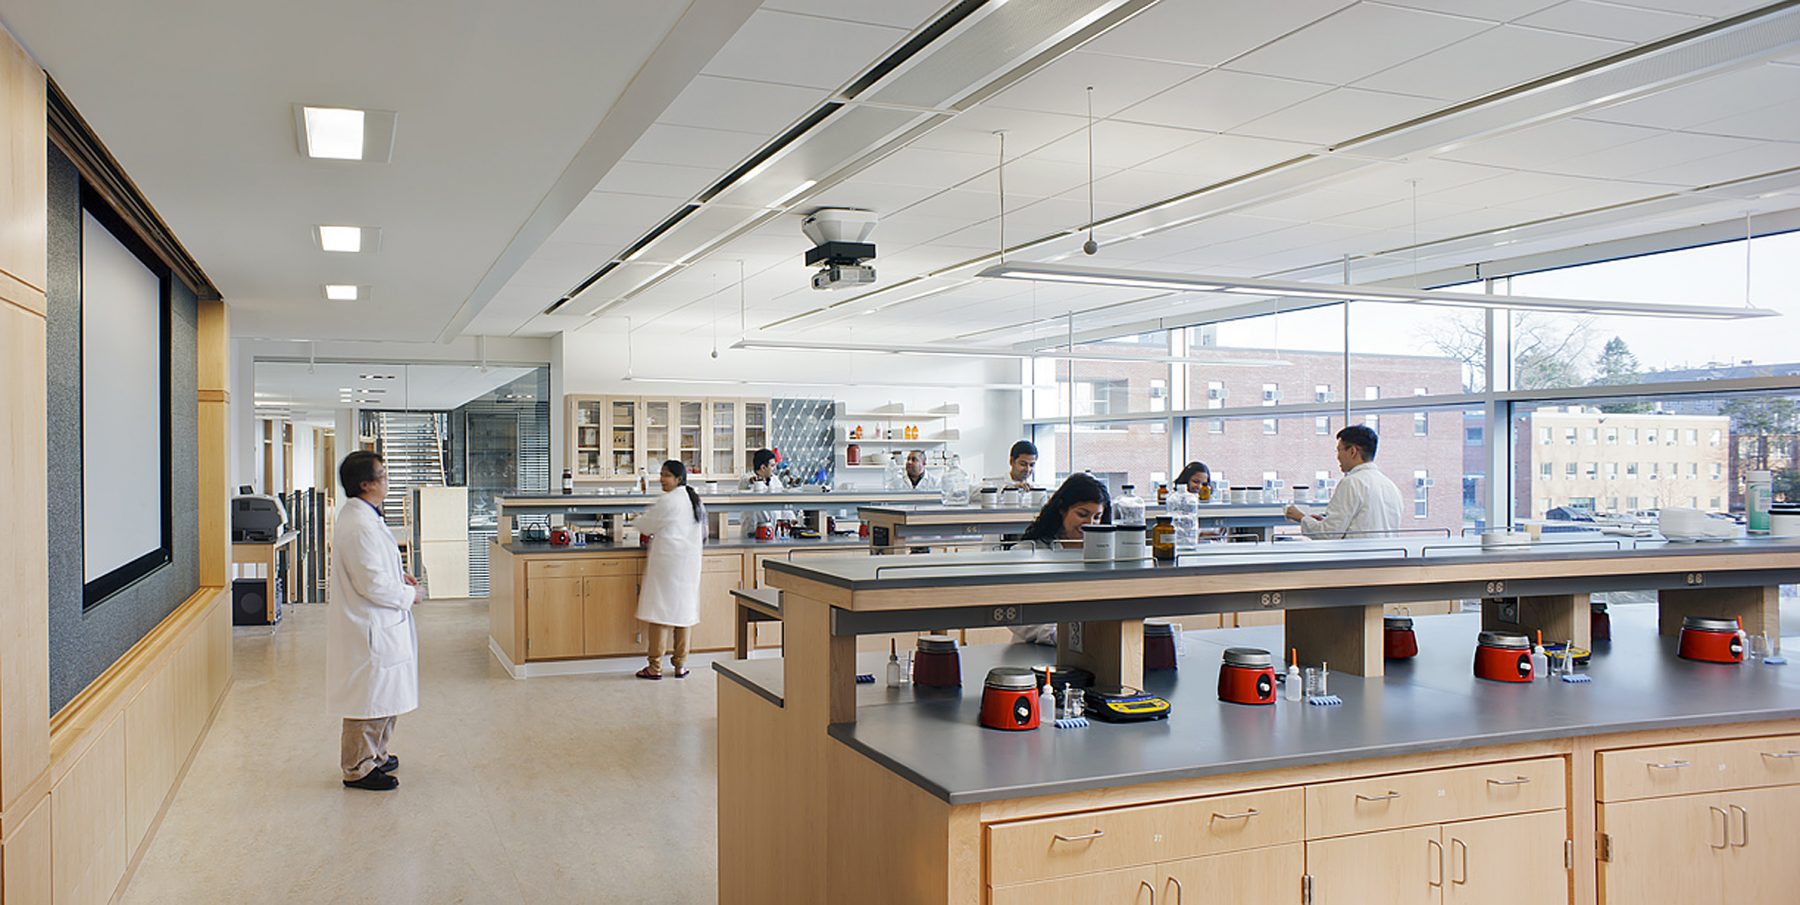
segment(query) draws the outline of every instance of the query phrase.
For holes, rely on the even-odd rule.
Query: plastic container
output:
[[[1097,562],[1112,561],[1115,557],[1115,538],[1116,530],[1114,526],[1102,524],[1083,525],[1083,560]]]
[[[983,509],[995,509],[999,508],[1000,492],[998,488],[988,487],[980,490],[977,495],[979,499],[979,507]]]
[[[1120,526],[1145,526],[1146,503],[1135,494],[1135,484],[1123,484],[1121,495],[1113,501],[1113,524]]]
[[[1115,525],[1114,538],[1114,560],[1119,561],[1135,561],[1143,559],[1148,553],[1146,527],[1140,523],[1132,525]]]
[[[1200,498],[1189,492],[1185,488],[1177,487],[1170,492],[1167,509],[1173,532],[1173,544],[1178,548],[1196,546],[1199,541],[1198,518]],[[1203,484],[1202,491],[1208,490]]]

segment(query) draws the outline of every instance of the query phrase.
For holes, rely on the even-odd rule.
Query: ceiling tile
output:
[[[1468,19],[1392,7],[1360,4],[1325,19],[1232,62],[1234,70],[1346,85],[1395,65],[1472,36],[1492,26]]]
[[[1229,131],[1242,124],[1330,90],[1330,86],[1284,78],[1214,69],[1181,85],[1150,98],[1121,112],[1118,118],[1129,121],[1219,132]]]
[[[1108,121],[1096,124],[1093,131],[1092,155],[1098,167],[1129,168],[1173,151],[1195,144],[1209,136],[1193,131],[1127,122]],[[1070,162],[1085,165],[1089,158],[1088,137],[1084,131],[1067,137],[1033,152],[1030,159]]]
[[[1697,127],[1710,133],[1778,141],[1800,142],[1800,100],[1790,100],[1753,111],[1706,122]]]
[[[1153,159],[1140,166],[1139,170],[1190,177],[1188,188],[1199,187],[1255,171],[1279,162],[1295,158],[1311,152],[1313,147],[1308,144],[1233,135],[1218,135]]]
[[[1710,22],[1707,17],[1622,6],[1615,3],[1590,0],[1570,0],[1523,18],[1520,24],[1576,34],[1634,42],[1648,42]]]
[[[1541,167],[1584,154],[1637,141],[1655,134],[1655,130],[1575,119],[1554,121],[1475,142],[1439,155],[1448,159],[1522,169]]]
[[[931,187],[895,185],[863,179],[860,175],[812,196],[805,208],[809,210],[821,207],[846,207],[872,210],[883,215],[892,214],[927,198],[941,189]],[[795,235],[799,235],[797,224],[792,230]]]
[[[628,152],[625,159],[635,161],[710,168],[721,172],[739,163],[763,144],[766,137],[757,134],[654,123],[646,129]]]
[[[644,195],[682,200],[691,198],[718,178],[719,171],[712,168],[691,167],[629,160],[622,160],[614,166],[595,187],[595,191]]]
[[[700,74],[691,82],[656,121],[664,123],[754,133],[766,136],[775,135],[824,100],[826,95],[818,89],[746,81]]]
[[[702,71],[707,74],[834,91],[884,56],[906,35],[903,29],[758,9]],[[780,48],[792,48],[794,52],[782,52]]]
[[[828,18],[872,23],[908,29],[913,29],[935,18],[945,6],[944,0],[768,0],[763,3],[763,8]]]
[[[648,196],[621,194],[597,191],[589,194],[574,210],[553,235],[555,239],[598,244],[629,244],[672,213],[679,205],[667,199]]]
[[[1384,71],[1358,82],[1361,87],[1423,94],[1446,100],[1464,100],[1545,76],[1626,48],[1627,43],[1504,25]]]
[[[1511,21],[1555,4],[1559,0],[1382,0],[1390,5],[1471,17],[1500,22]]]
[[[1273,4],[1160,2],[1086,45],[1088,49],[1121,56],[1212,66],[1219,65],[1352,4],[1350,0],[1286,0]]]
[[[970,154],[913,147],[905,147],[872,164],[857,175],[857,179],[896,185],[917,186],[941,190],[960,183],[986,171],[994,165],[997,155]]]
[[[1134,103],[1195,76],[1199,71],[1191,67],[1076,51],[1048,64],[986,102],[994,106],[1085,117],[1087,112],[1087,87],[1093,86],[1094,116],[1105,118]]]
[[[1794,167],[1800,160],[1800,147],[1784,143],[1757,143],[1748,148],[1656,169],[1645,170],[1634,175],[1640,179],[1694,186],[1712,185]]]
[[[1672,187],[1645,183],[1537,173],[1518,172],[1477,184],[1484,198],[1500,198],[1499,206],[1509,209],[1552,214],[1560,214],[1638,200],[1671,191]]]
[[[1766,0],[1619,0],[1624,4],[1648,9],[1688,13],[1715,18],[1724,18],[1763,5]]]
[[[1623,177],[1637,177],[1646,172],[1665,169],[1709,157],[1756,147],[1757,143],[1748,139],[1674,132],[1657,135],[1644,140],[1562,161],[1553,168],[1555,172],[1604,178]],[[1788,148],[1791,159],[1800,164],[1800,147]]]
[[[1440,108],[1441,102],[1409,96],[1354,88],[1341,88],[1299,103],[1238,127],[1234,132],[1252,136],[1305,142],[1329,146],[1390,126],[1399,124]]]
[[[1684,129],[1762,108],[1790,99],[1800,99],[1800,67],[1765,64],[1749,68],[1725,72],[1710,78],[1679,86],[1584,114],[1582,118],[1673,129]]]
[[[909,147],[952,151],[993,156],[997,153],[998,143],[994,131],[1006,130],[1006,147],[1009,158],[1017,157],[1051,142],[1082,130],[1086,123],[1086,118],[998,107],[984,104],[961,114],[910,143]]]

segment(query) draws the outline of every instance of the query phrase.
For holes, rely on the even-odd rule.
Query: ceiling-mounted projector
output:
[[[876,246],[867,240],[879,222],[876,212],[864,210],[827,208],[813,212],[802,223],[803,234],[815,245],[805,255],[805,265],[819,267],[810,280],[815,290],[838,289],[870,284],[876,281],[876,269],[863,263],[876,257]]]

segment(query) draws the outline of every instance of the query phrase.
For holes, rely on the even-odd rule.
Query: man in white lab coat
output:
[[[395,538],[382,517],[380,507],[388,488],[386,465],[377,453],[360,450],[350,453],[339,466],[340,484],[347,498],[333,528],[327,618],[327,690],[329,707],[343,719],[340,762],[345,787],[381,791],[397,788],[398,758],[386,750],[398,715],[415,710],[418,702],[418,644],[411,609],[420,597],[416,581],[404,572]]]
[[[1311,538],[1355,538],[1392,536],[1401,526],[1402,499],[1398,488],[1373,464],[1379,439],[1375,431],[1365,425],[1353,425],[1338,432],[1336,456],[1344,475],[1333,492],[1324,516],[1308,515],[1296,506],[1289,505],[1285,513],[1288,520],[1298,522],[1304,534]]]
[[[941,489],[940,481],[928,472],[925,451],[915,449],[908,453],[904,466],[904,475],[906,479],[905,489],[936,492]]]

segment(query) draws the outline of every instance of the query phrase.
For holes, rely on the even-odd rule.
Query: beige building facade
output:
[[[1616,515],[1679,506],[1723,513],[1729,504],[1730,418],[1719,416],[1643,413],[1610,413],[1587,407],[1541,408],[1526,416],[1515,446],[1517,510],[1524,517],[1539,518],[1554,507],[1585,509],[1601,515]]]

